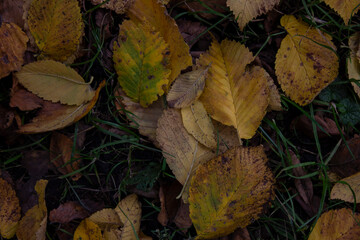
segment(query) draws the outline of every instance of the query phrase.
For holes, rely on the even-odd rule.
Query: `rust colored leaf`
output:
[[[41,98],[25,89],[22,85],[19,84],[17,79],[16,76],[13,76],[13,85],[11,91],[11,96],[9,105],[12,107],[17,107],[22,111],[31,111],[42,107],[45,101]]]
[[[60,205],[59,207],[50,211],[49,218],[50,222],[56,222],[64,224],[69,222],[75,219],[83,219],[89,216],[89,212],[78,203],[78,202],[70,201]]]

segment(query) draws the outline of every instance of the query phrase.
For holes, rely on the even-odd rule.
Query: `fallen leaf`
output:
[[[181,112],[183,124],[185,128],[198,142],[211,149],[216,149],[217,145],[215,134],[214,135],[215,130],[210,118],[207,113],[203,105],[200,101],[196,101],[188,107],[182,108]]]
[[[333,199],[340,199],[344,201],[353,203],[356,201],[357,203],[360,198],[360,172],[357,173],[346,178],[342,179],[334,185],[331,191],[330,198]],[[355,198],[354,200],[354,196],[355,194]]]
[[[50,58],[54,60],[63,62],[70,58],[76,51],[80,43],[83,32],[84,26],[80,9],[79,4],[77,0],[33,0],[27,14],[27,23],[32,36],[34,37],[36,44],[40,51],[40,58]]]
[[[81,157],[79,153],[73,152],[73,148],[74,144],[73,140],[68,137],[67,136],[57,132],[53,132],[50,142],[50,161],[61,174],[71,176],[72,180],[75,181],[79,180],[82,175],[81,173],[77,172],[79,169],[79,164],[81,164]]]
[[[280,94],[276,85],[275,85],[273,80],[267,72],[264,72],[265,75],[267,80],[267,83],[269,91],[269,101],[268,110],[277,111],[282,111],[281,98]]]
[[[24,10],[23,8],[24,2],[24,0],[4,0],[0,1],[0,13],[2,20],[3,23],[7,22],[8,23],[14,23],[20,27],[21,28],[25,27],[24,26],[24,19],[22,18]]]
[[[181,200],[176,198],[182,190],[182,185],[177,181],[175,180],[170,183],[166,182],[160,185],[159,193],[159,197],[161,205],[161,209],[158,215],[157,219],[161,225],[166,226],[169,222],[173,222],[178,210],[179,209]]]
[[[33,118],[31,122],[20,127],[18,131],[20,133],[27,134],[43,132],[55,130],[60,129],[72,124],[87,115],[87,114],[92,108],[95,104],[98,98],[100,91],[105,84],[105,81],[102,81],[96,90],[95,95],[91,101],[85,104],[78,106],[62,105],[58,103],[45,102],[43,108],[39,111],[37,116]]]
[[[137,195],[133,194],[132,194],[121,200],[115,209],[115,210],[119,217],[121,222],[124,224],[121,233],[121,239],[132,240],[136,240],[138,237],[140,231],[141,211],[141,204],[138,199]]]
[[[50,60],[46,60],[42,61],[39,61],[28,64],[15,74],[20,84],[21,84],[30,91],[42,98],[54,102],[58,102],[69,105],[80,105],[89,101],[94,97],[95,91],[91,89],[90,83],[85,83],[84,79],[73,69],[64,65],[64,64]]]
[[[27,46],[28,38],[24,32],[22,31],[20,27],[13,23],[2,23],[0,27],[0,79],[9,75],[12,71],[19,70],[24,62],[23,57]]]
[[[36,182],[35,189],[38,195],[38,204],[33,207],[26,212],[25,216],[21,219],[16,235],[19,240],[46,240],[46,235],[45,237],[47,222],[47,209],[45,201],[45,190],[48,180],[40,180]]]
[[[172,0],[171,3],[175,6],[179,7],[187,11],[194,13],[199,16],[208,20],[216,18],[216,15],[207,8],[208,7],[214,11],[215,12],[224,14],[227,13],[227,9],[225,8],[225,4],[227,0],[206,0],[206,2],[188,1],[184,2],[183,0]],[[204,4],[207,6],[205,8]]]
[[[283,91],[295,102],[302,106],[309,104],[320,92],[320,91],[333,82],[338,74],[338,66],[339,68],[338,58],[335,52],[335,47],[331,40],[331,36],[316,29],[310,27],[305,23],[291,15],[286,15],[281,18],[281,25],[287,30],[288,34],[282,41],[276,57],[275,65],[276,75]]]
[[[332,8],[341,16],[344,21],[345,25],[348,25],[350,18],[356,14],[359,10],[360,9],[359,2],[355,0],[323,0],[324,2]]]
[[[360,59],[357,55],[360,49],[360,32],[358,32],[351,36],[350,35],[349,41],[350,55],[347,59],[347,68],[349,79],[355,80],[355,82],[352,81],[351,83],[357,95],[360,97],[360,88],[358,84],[360,80]]]
[[[316,223],[315,227],[313,228],[308,240],[317,240],[321,239],[332,240],[341,240],[339,239],[354,240],[359,239],[360,233],[360,227],[357,223],[360,221],[360,217],[358,213],[353,213],[350,209],[342,208],[337,210],[331,210],[327,212],[322,214]]]
[[[117,213],[114,209],[109,208],[105,208],[93,214],[88,219],[95,223],[103,230],[110,228],[118,228],[122,226],[123,226],[123,224],[120,219]]]
[[[200,67],[199,69],[179,75],[172,86],[167,95],[167,100],[169,107],[180,108],[188,107],[199,98],[203,91],[205,84],[205,80],[209,67]]]
[[[49,218],[50,222],[56,222],[64,224],[69,222],[75,219],[83,219],[89,216],[89,212],[84,208],[77,202],[73,201],[69,201],[62,204],[57,208],[50,211]]]
[[[98,225],[87,218],[83,220],[82,220],[79,225],[75,231],[73,239],[76,240],[101,240],[103,239],[100,227]]]
[[[208,38],[208,35],[201,36],[203,33],[207,31],[207,27],[200,22],[196,22],[184,19],[178,19],[177,22],[178,27],[180,32],[183,37],[185,42],[188,44],[190,49],[198,42]],[[187,4],[189,5],[195,2],[188,2]],[[209,4],[209,1],[207,1],[207,4]]]
[[[179,229],[180,229],[184,232],[185,232],[192,226],[192,222],[190,216],[189,208],[189,204],[184,203],[182,200],[180,203],[180,206],[173,221]]]
[[[218,143],[219,143],[219,153],[225,153],[226,151],[235,147],[241,146],[238,136],[237,131],[234,127],[224,125],[217,121],[213,120],[212,120],[215,130]]]
[[[156,31],[160,32],[160,35],[165,41],[169,46],[170,53],[170,57],[169,68],[172,70],[168,78],[169,80],[169,86],[175,79],[179,75],[182,70],[192,65],[192,59],[189,53],[189,47],[185,42],[181,35],[174,19],[169,16],[165,7],[160,3],[156,0],[135,0],[126,13],[129,15],[130,19],[137,23],[147,21],[154,27]]]
[[[30,151],[23,152],[23,156],[21,160],[21,162],[22,166],[26,168],[30,176],[33,177],[37,179],[41,179],[48,172],[49,158],[49,152],[44,150],[28,150]]]
[[[44,100],[36,95],[28,91],[22,86],[19,84],[17,79],[15,75],[13,75],[13,85],[11,89],[11,94],[10,101],[9,105],[12,107],[17,107],[22,111],[31,111],[42,107]]]
[[[249,0],[227,0],[227,4],[234,13],[235,19],[236,19],[239,26],[240,30],[243,30],[247,23],[251,20],[273,9],[275,5],[276,5],[281,1],[277,0],[257,0],[253,1]]]
[[[239,227],[245,227],[258,218],[260,214],[264,211],[264,207],[269,204],[274,197],[274,179],[270,169],[266,166],[267,158],[261,145],[257,147],[239,147],[232,149],[221,155],[199,166],[194,176],[191,180],[189,203],[190,203],[190,215],[198,235],[198,239],[209,238],[213,238],[227,235]]]
[[[101,4],[100,7],[102,8],[106,8],[114,11],[118,14],[124,14],[126,10],[133,2],[133,0],[108,0],[110,1],[102,0],[91,0],[91,3],[95,5],[97,5]]]
[[[0,179],[0,236],[9,239],[13,237],[16,233],[21,215],[19,201],[17,197],[15,192],[12,187],[8,182],[1,178]]]
[[[167,68],[168,62],[168,46],[158,32],[154,31],[148,23],[141,23],[137,24],[131,21],[124,21],[120,27],[118,41],[114,44],[113,59],[118,77],[118,80],[123,90],[133,101],[138,102],[144,107],[146,107],[156,100],[165,93],[163,89],[169,82],[168,78],[171,71]]]

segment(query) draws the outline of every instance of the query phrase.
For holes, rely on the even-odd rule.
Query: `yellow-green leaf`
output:
[[[118,40],[114,45],[114,53],[113,58],[120,85],[125,92],[133,101],[138,102],[144,107],[148,106],[164,93],[164,89],[167,85],[169,81],[168,78],[171,70],[167,69],[168,61],[168,46],[158,32],[153,29],[148,23],[144,23],[136,24],[131,21],[125,21],[120,27],[120,31]]]
[[[75,53],[82,37],[84,26],[80,9],[79,4],[77,0],[33,0],[28,11],[27,23],[30,31],[35,40],[35,42],[39,49],[42,57],[64,62]]]
[[[192,65],[192,59],[189,52],[189,46],[185,42],[182,36],[174,19],[168,15],[166,8],[157,0],[134,0],[134,3],[130,7],[127,12],[131,20],[138,23],[139,22],[147,21],[154,27],[156,31],[160,32],[160,35],[165,41],[169,46],[170,54],[170,61],[169,68],[171,69],[171,73],[169,77],[169,84],[171,84],[180,73],[184,69]]]
[[[355,194],[356,202],[358,202],[360,198],[360,172],[343,179],[342,179],[334,185],[331,191],[330,198],[333,199],[340,199],[344,201],[351,202],[355,202],[354,196],[353,193]]]
[[[227,235],[239,227],[243,228],[258,218],[263,211],[265,206],[270,204],[271,199],[274,197],[274,179],[272,173],[266,165],[267,159],[262,146],[256,147],[239,147],[232,149],[221,155],[199,166],[191,181],[189,202],[190,204],[190,216],[198,234],[199,239],[215,238]]]
[[[1,178],[0,179],[0,236],[8,239],[13,237],[15,235],[19,222],[21,215],[20,211],[19,200],[16,195],[15,191],[12,188],[10,184]]]
[[[236,19],[240,28],[240,30],[244,30],[243,29],[249,21],[271,10],[274,6],[280,2],[280,0],[227,0],[227,4],[234,13]]]
[[[360,55],[359,57],[360,50],[360,32],[358,32],[351,36],[350,37],[348,41],[349,41],[350,55],[347,59],[347,67],[349,79],[355,80],[358,82],[351,82],[352,86],[353,86],[354,90],[360,98],[360,88],[357,84],[360,80]]]
[[[95,223],[93,222],[88,218],[87,218],[82,221],[81,221],[79,225],[75,231],[73,239],[76,240],[101,240],[103,239],[100,227]]]
[[[199,98],[203,91],[205,84],[205,80],[208,71],[208,67],[200,67],[199,69],[189,72],[180,75],[175,81],[167,95],[167,100],[169,107],[180,108],[188,107]]]
[[[195,139],[205,146],[211,149],[216,149],[217,145],[215,134],[215,130],[210,118],[207,113],[203,105],[200,101],[196,101],[188,107],[181,109],[181,113],[184,127]]]
[[[352,213],[350,209],[343,208],[336,210],[331,210],[327,212],[322,214],[316,223],[315,227],[313,228],[308,240],[354,240],[358,240],[360,235],[360,227],[358,223],[360,220],[360,214],[356,213]]]
[[[267,74],[265,70],[259,67],[252,67],[245,71],[246,65],[252,62],[254,58],[251,52],[243,45],[233,41],[225,40],[220,43],[213,41],[208,53],[201,56],[198,63],[202,66],[206,66],[212,63],[209,69],[203,94],[199,98],[212,118],[226,125],[233,126],[237,129],[239,138],[250,139],[254,134],[266,112],[267,107],[269,102],[267,80]]]
[[[341,16],[344,21],[345,25],[348,25],[350,18],[356,14],[359,10],[360,8],[359,3],[360,5],[360,2],[356,0],[323,0],[324,2],[332,8]]]
[[[16,75],[16,76],[21,84],[30,91],[42,98],[54,102],[58,102],[69,105],[80,105],[89,101],[95,96],[95,92],[91,87],[89,83],[85,83],[84,79],[73,69],[64,65],[64,64],[50,60],[46,60],[42,61],[39,61],[28,64],[21,69]]]
[[[334,51],[335,47],[331,40],[331,36],[316,29],[312,28],[305,23],[291,15],[286,15],[281,18],[281,25],[287,30],[288,34],[282,41],[276,57],[275,67],[277,79],[285,93],[295,102],[303,106],[308,104],[328,85],[335,79],[338,74],[338,66],[339,68],[338,57]]]

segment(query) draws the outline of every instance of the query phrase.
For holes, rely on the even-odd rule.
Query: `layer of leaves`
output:
[[[316,29],[310,27],[305,23],[291,15],[286,15],[281,18],[281,25],[287,30],[288,34],[282,41],[276,57],[275,68],[277,77],[283,91],[295,102],[303,106],[308,104],[328,85],[337,78],[339,64],[337,54],[334,52],[335,48],[331,41],[331,36]]]
[[[324,2],[332,8],[343,18],[345,25],[348,25],[350,18],[357,13],[360,9],[359,3],[358,1],[350,0],[323,0]]]

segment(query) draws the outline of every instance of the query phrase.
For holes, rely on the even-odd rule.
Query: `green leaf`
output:
[[[340,119],[343,124],[347,124],[354,125],[360,122],[360,106],[356,103],[351,101],[347,98],[343,99],[342,99],[338,105],[337,103],[337,108],[340,113]]]

